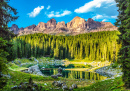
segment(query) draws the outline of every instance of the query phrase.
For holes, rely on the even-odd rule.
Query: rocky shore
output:
[[[121,70],[120,66],[116,67],[117,68],[112,68],[111,64],[110,66],[106,66],[95,70],[95,72],[101,75],[111,77],[107,79],[109,79],[117,77],[124,75],[123,74],[121,71]]]

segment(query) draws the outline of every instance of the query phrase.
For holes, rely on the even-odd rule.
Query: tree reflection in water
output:
[[[107,78],[108,77],[106,77],[94,72],[80,71],[64,70],[62,72],[64,78],[78,79],[84,79],[97,80],[103,80]],[[56,68],[52,68],[47,70],[42,70],[42,72],[43,74],[48,76],[55,75],[58,73],[58,72]]]

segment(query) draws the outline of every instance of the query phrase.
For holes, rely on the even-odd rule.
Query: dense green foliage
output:
[[[12,13],[16,15],[17,14],[16,9],[15,9],[8,5],[8,3],[6,3],[10,0],[0,0],[0,91],[2,87],[3,88],[6,83],[6,81],[5,77],[2,76],[4,72],[5,72],[7,68],[5,62],[6,64],[7,57],[7,55],[9,59],[8,53],[9,51],[7,50],[11,49],[12,43],[8,41],[15,35],[13,33],[9,32],[7,25],[9,22],[14,20],[18,18],[19,17],[16,17],[10,14]]]
[[[6,83],[6,78],[2,76],[2,73],[5,73],[7,69],[6,64],[5,64],[7,59],[6,58],[8,54],[4,49],[4,47],[8,46],[6,45],[7,41],[2,39],[1,37],[0,39],[0,90]]]
[[[119,39],[122,43],[122,47],[119,53],[119,59],[120,59],[122,64],[123,70],[122,70],[124,74],[123,75],[123,81],[124,81],[126,86],[129,88],[130,86],[130,69],[129,71],[130,67],[130,0],[115,0],[118,4],[117,3],[117,7],[119,7],[119,11],[118,9],[119,13],[118,18],[116,24],[116,25],[120,27],[118,28],[121,33],[121,36],[120,34]]]
[[[56,36],[44,34],[33,34],[22,36],[17,37],[12,40],[14,44],[13,48],[12,57],[17,58],[27,57],[28,58],[32,56],[37,57],[49,55],[51,57],[57,58],[60,59],[64,59],[66,58],[71,59],[75,58],[76,59],[82,59],[86,58],[88,60],[92,60],[90,61],[96,60],[100,60],[104,61],[106,60],[110,61],[117,60],[118,49],[119,50],[121,46],[121,44],[117,44],[117,41],[119,32],[117,31],[105,31],[103,32],[99,32],[84,34],[73,36]]]

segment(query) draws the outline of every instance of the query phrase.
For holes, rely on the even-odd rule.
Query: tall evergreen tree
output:
[[[15,9],[8,5],[8,3],[6,3],[10,0],[0,0],[0,91],[1,89],[5,84],[5,80],[3,79],[6,79],[2,77],[2,74],[5,72],[6,68],[6,63],[5,65],[6,61],[6,58],[8,54],[7,52],[12,45],[11,42],[8,41],[14,36],[13,33],[9,32],[7,24],[11,21],[12,21],[18,18],[19,17],[12,16],[11,13],[14,13],[15,15],[17,14],[16,9]]]
[[[119,39],[122,43],[122,48],[120,50],[119,54],[119,58],[121,61],[122,66],[123,70],[122,69],[123,73],[124,73],[122,77],[123,77],[123,81],[124,81],[126,86],[129,88],[130,86],[130,70],[129,72],[130,66],[130,0],[115,0],[117,3],[117,7],[119,7],[119,10],[118,8],[119,13],[117,21],[115,24],[120,27],[118,28],[121,33],[119,36]]]

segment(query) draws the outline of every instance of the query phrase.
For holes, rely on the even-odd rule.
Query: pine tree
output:
[[[17,14],[16,9],[15,9],[8,5],[7,1],[10,1],[8,0],[0,0],[0,90],[2,89],[5,84],[5,82],[2,76],[1,75],[6,69],[7,68],[5,62],[6,64],[7,57],[8,53],[6,52],[12,47],[12,43],[8,41],[13,37],[14,37],[13,33],[9,32],[7,24],[11,21],[12,21],[18,18],[19,17],[12,16],[11,13],[14,13],[15,15]],[[8,58],[10,59],[13,57],[9,56]]]
[[[121,34],[119,35],[119,39],[122,43],[122,48],[120,50],[119,54],[119,58],[121,61],[122,66],[123,70],[122,69],[123,73],[124,73],[122,77],[124,82],[125,82],[125,86],[129,88],[130,86],[130,70],[129,72],[130,66],[130,0],[115,0],[118,4],[117,3],[117,7],[119,7],[118,11],[119,11],[118,19],[117,20],[115,24],[117,24],[115,25],[120,27],[118,28]]]

